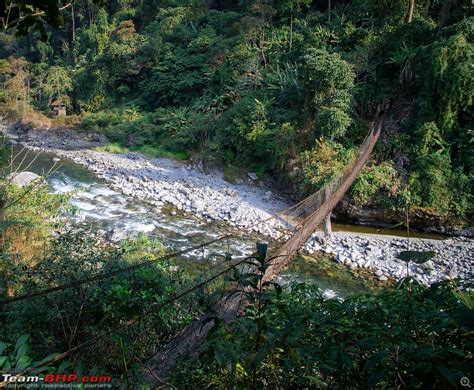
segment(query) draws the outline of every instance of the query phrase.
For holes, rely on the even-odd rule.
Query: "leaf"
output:
[[[272,347],[272,345],[271,343],[267,343],[256,355],[252,363],[253,366],[256,367],[260,366],[260,365],[264,360],[266,358]]]
[[[258,242],[256,245],[258,256],[260,260],[264,260],[266,258],[268,247],[269,246],[265,243]]]
[[[60,354],[58,353],[53,353],[47,356],[37,363],[39,365],[41,365],[54,358],[58,355]]]
[[[20,336],[17,340],[14,351],[14,354],[16,358],[17,359],[21,358],[26,352],[27,348],[25,350],[25,347],[27,347],[26,343],[29,337],[29,334],[25,334],[21,336]]]
[[[221,346],[217,346],[214,351],[214,354],[217,364],[222,367],[225,365],[225,355],[223,350]]]
[[[328,383],[314,376],[307,375],[307,376],[303,377],[308,380],[318,388],[326,388],[329,386]]]
[[[68,368],[71,367],[71,362],[68,360],[66,360],[62,362],[58,369],[58,372],[62,372]]]
[[[397,256],[397,258],[405,262],[413,262],[417,264],[422,264],[428,261],[436,255],[436,253],[432,251],[401,251]]]
[[[457,386],[456,379],[455,375],[445,366],[441,364],[437,364],[439,365],[436,365],[436,368],[445,379],[449,382],[455,386]]]
[[[248,376],[248,374],[243,366],[240,362],[237,362],[235,367],[237,372],[245,376]]]
[[[27,356],[22,356],[21,358],[17,360],[15,368],[18,371],[24,370],[26,368],[30,365],[31,361],[31,359]]]
[[[0,342],[0,354],[1,354],[6,350],[7,344],[3,342]]]
[[[0,356],[0,369],[2,369],[4,364],[7,359],[7,356]]]

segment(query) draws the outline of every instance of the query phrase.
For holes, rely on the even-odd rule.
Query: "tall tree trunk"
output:
[[[293,39],[293,14],[291,14],[290,17],[290,36],[289,47],[290,51],[292,49]]]
[[[72,32],[71,41],[74,42],[75,38],[75,28],[76,30],[75,21],[75,17],[74,2],[72,2],[71,7],[71,20]]]
[[[407,22],[410,23],[412,22],[414,11],[415,4],[415,0],[409,0],[409,10],[407,18]]]
[[[262,27],[262,29],[260,39],[260,48],[262,57],[264,64],[264,68],[268,67],[267,66],[267,60],[266,58],[264,45],[265,39],[265,32]]]
[[[328,20],[330,23],[331,19],[331,0],[328,0]]]
[[[456,0],[444,0],[443,5],[440,12],[438,26],[440,28],[442,28],[445,24],[449,18],[450,13],[452,8],[457,6],[458,1]]]

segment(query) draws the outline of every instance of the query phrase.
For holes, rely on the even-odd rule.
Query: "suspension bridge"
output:
[[[311,236],[348,190],[368,160],[380,135],[383,121],[378,115],[371,125],[368,133],[358,152],[350,162],[344,168],[337,177],[320,190],[296,205],[277,214],[284,219],[304,218],[303,222],[295,226],[293,234],[271,255],[273,260],[263,276],[262,283],[271,281],[287,266],[298,251]],[[217,321],[229,322],[236,318],[238,314],[243,312],[248,304],[244,296],[248,287],[239,289],[222,299],[216,304],[211,312],[206,314],[179,333],[152,358],[143,372],[149,383],[155,387],[159,384],[158,379],[166,376],[171,372],[179,358],[193,353],[199,344],[204,340],[211,329],[215,326]]]
[[[342,198],[349,189],[370,157],[380,135],[384,117],[377,114],[369,129],[365,139],[352,159],[334,179],[320,190],[295,205],[288,208],[265,220],[258,222],[260,224],[274,218],[284,219],[292,226],[287,233],[288,238],[277,248],[271,251],[271,262],[262,278],[262,283],[271,281],[288,265],[297,253]],[[163,380],[173,369],[179,358],[193,353],[218,321],[230,322],[243,312],[248,304],[245,296],[250,287],[238,287],[229,294],[220,298],[209,311],[177,334],[147,362],[142,364],[144,379],[154,388],[163,384]],[[229,238],[228,234],[205,243],[127,267],[108,272],[98,273],[87,278],[39,291],[2,300],[0,304],[5,307],[20,301],[35,299],[86,284],[87,285],[124,273],[129,273],[150,266],[163,259],[171,259]],[[211,283],[245,263],[247,258],[229,262],[223,270],[159,303],[150,305],[140,318],[150,315]],[[42,367],[53,364],[114,334],[118,330],[114,328],[104,332],[50,359],[43,361],[24,370],[20,375],[30,373]],[[123,320],[119,328],[125,328],[136,324],[140,319]],[[9,382],[1,382],[0,387],[6,386]]]

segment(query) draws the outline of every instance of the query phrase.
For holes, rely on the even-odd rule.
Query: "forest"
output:
[[[330,10],[326,1],[295,0],[277,1],[109,1],[102,7],[87,0],[74,2],[61,13],[62,28],[58,31],[41,22],[34,24],[42,27],[25,31],[21,39],[9,32],[0,34],[0,82],[3,86],[0,104],[8,119],[23,118],[42,123],[38,115],[49,112],[52,101],[62,100],[76,117],[68,120],[81,124],[85,129],[106,133],[114,149],[129,148],[153,155],[173,154],[224,166],[230,177],[240,167],[246,167],[261,175],[272,175],[282,188],[290,188],[293,195],[301,197],[322,186],[347,162],[365,135],[367,125],[379,104],[393,102],[396,112],[392,125],[384,129],[383,146],[371,164],[365,168],[352,190],[352,201],[362,205],[372,202],[386,208],[403,206],[408,202],[431,213],[463,219],[472,217],[473,123],[472,111],[473,83],[473,21],[470,1],[418,0],[411,14],[407,1],[333,1]]]
[[[63,0],[0,1],[0,122],[21,132],[62,130],[96,135],[107,142],[93,150],[120,156],[137,152],[149,159],[166,158],[221,171],[230,183],[239,183],[249,172],[295,203],[327,185],[355,158],[371,124],[384,108],[385,120],[378,144],[345,197],[351,207],[387,212],[410,234],[409,215],[449,231],[473,226],[474,167],[474,6],[469,0]],[[65,223],[64,216],[79,212],[74,193],[52,192],[41,181],[21,189],[11,184],[10,174],[30,157],[18,155],[6,135],[0,138],[0,374],[42,375],[47,373],[112,376],[113,388],[244,389],[290,388],[371,389],[456,389],[474,382],[474,299],[472,261],[465,272],[427,286],[416,279],[416,271],[436,253],[407,251],[405,274],[382,283],[365,282],[363,291],[343,297],[329,297],[321,286],[296,279],[290,284],[262,279],[274,259],[257,243],[257,253],[234,265],[237,255],[219,247],[221,262],[198,262],[199,273],[174,260],[173,249],[165,240],[141,233],[116,242],[102,238],[92,225]],[[193,321],[208,312],[214,325],[195,352],[151,366],[151,361]],[[245,313],[227,323],[214,312],[221,299],[236,289],[243,292],[247,304]],[[52,106],[64,106],[68,115],[53,117]],[[472,255],[472,242],[467,237],[463,248]],[[0,385],[14,386],[4,378]]]

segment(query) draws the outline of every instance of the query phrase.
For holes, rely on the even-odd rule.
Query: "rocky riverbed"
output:
[[[168,204],[173,205],[176,209],[191,213],[206,219],[224,221],[237,228],[256,232],[273,239],[281,238],[289,225],[279,219],[266,220],[276,212],[288,208],[288,203],[261,185],[253,174],[248,175],[247,181],[236,184],[227,183],[220,171],[207,172],[186,163],[165,159],[149,159],[138,153],[129,153],[120,155],[84,149],[94,147],[104,141],[99,137],[90,136],[86,138],[75,133],[66,136],[62,133],[47,132],[30,132],[17,139],[24,145],[37,150],[43,149],[74,161],[95,172],[97,176],[106,180],[111,187],[125,194],[148,202],[158,209]],[[335,260],[352,268],[362,268],[371,270],[382,280],[397,279],[406,275],[406,264],[396,258],[399,251],[407,250],[408,244],[410,250],[428,250],[436,252],[436,256],[427,263],[419,266],[412,264],[409,271],[411,275],[423,283],[428,284],[448,278],[458,278],[469,281],[474,281],[474,240],[460,237],[443,240],[417,239],[406,240],[398,237],[360,234],[344,232],[335,232],[330,239],[326,239],[322,233],[315,233],[304,248],[308,253],[322,252],[332,255]]]
[[[474,243],[472,239],[460,237],[438,240],[413,238],[409,240],[392,236],[357,234],[345,232],[336,232],[328,241],[321,232],[314,234],[311,240],[306,244],[305,249],[309,252],[321,251],[332,256],[334,260],[353,268],[364,268],[373,270],[378,278],[383,281],[390,279],[399,279],[407,275],[407,268],[406,263],[396,257],[401,251],[411,250],[416,251],[432,251],[436,253],[432,259],[421,265],[409,264],[409,275],[427,285],[441,280],[458,278],[470,282],[474,282],[474,269],[473,265],[474,253]]]

